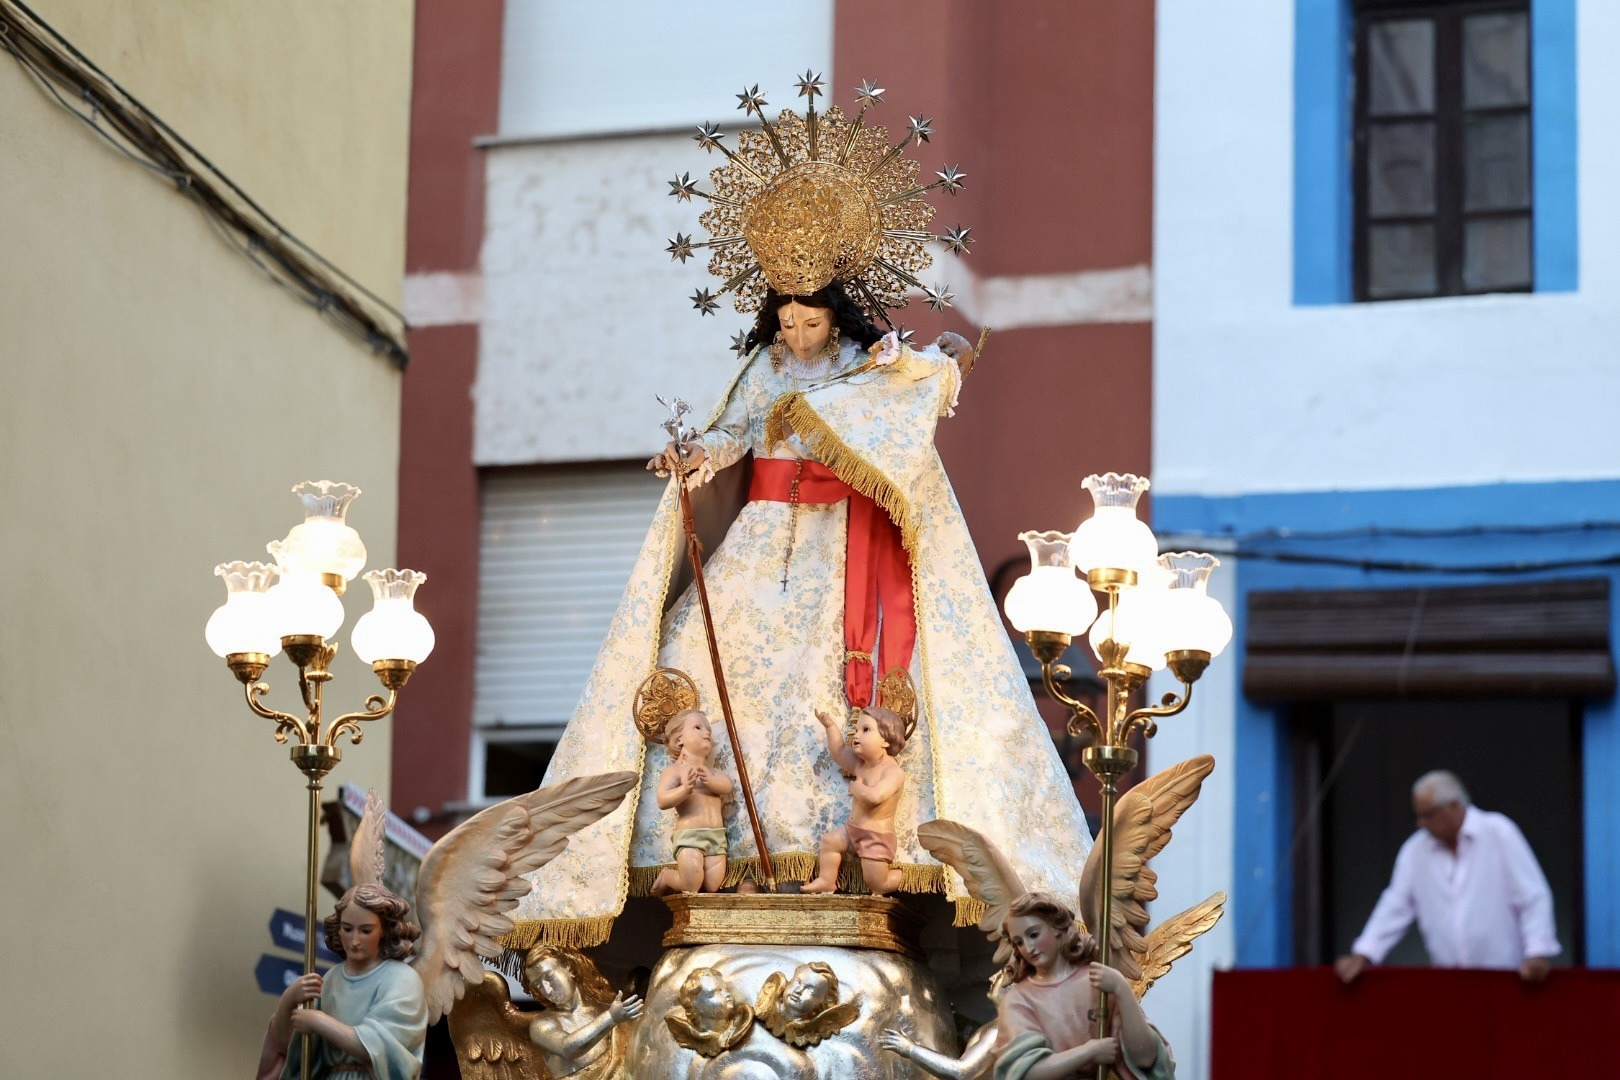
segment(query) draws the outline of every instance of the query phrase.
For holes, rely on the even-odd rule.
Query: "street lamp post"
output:
[[[356,623],[350,641],[357,655],[371,666],[388,695],[370,694],[361,710],[326,719],[322,694],[339,644],[332,639],[345,618],[340,595],[366,562],[366,551],[356,531],[346,523],[347,508],[361,492],[347,483],[304,482],[291,489],[304,503],[305,519],[282,540],[266,545],[276,563],[230,561],[214,568],[227,586],[227,600],[208,620],[204,638],[242,684],[249,710],[275,723],[275,742],[291,745],[290,759],[305,777],[308,796],[306,840],[305,973],[315,971],[318,825],[322,780],[342,758],[338,742],[346,734],[354,745],[362,741],[362,724],[393,712],[400,689],[433,648],[434,635],[426,619],[414,610],[412,599],[427,575],[411,570],[373,570],[363,576],[372,589],[374,607]],[[276,654],[283,652],[298,670],[303,716],[272,709],[261,703],[269,685],[258,681]],[[305,1033],[301,1044],[302,1076],[307,1080],[310,1064],[310,1037]]]
[[[1208,554],[1185,552],[1160,555],[1152,530],[1136,516],[1136,503],[1150,485],[1146,477],[1111,473],[1086,477],[1083,487],[1093,495],[1096,511],[1073,532],[1026,532],[1019,535],[1030,548],[1032,569],[1010,589],[1004,604],[1009,621],[1023,634],[1041,666],[1046,693],[1069,709],[1068,732],[1092,738],[1082,757],[1102,787],[1100,925],[1086,928],[1097,938],[1101,963],[1110,960],[1114,850],[1114,812],[1119,780],[1137,764],[1138,754],[1128,743],[1138,729],[1151,738],[1158,719],[1179,714],[1189,704],[1192,686],[1231,639],[1232,623],[1218,602],[1207,594],[1208,577],[1219,561]],[[1063,688],[1072,672],[1059,661],[1072,639],[1086,631],[1100,664],[1099,675],[1108,687],[1103,716]],[[1167,667],[1181,684],[1180,694],[1166,694],[1159,704],[1131,709],[1130,697],[1156,671]],[[1105,996],[1097,1009],[1098,1035],[1109,1031],[1109,1005]],[[1107,608],[1099,614],[1093,591],[1106,595]]]

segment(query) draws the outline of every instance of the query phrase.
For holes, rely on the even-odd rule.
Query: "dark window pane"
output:
[[[1479,219],[1466,223],[1463,268],[1464,287],[1470,291],[1529,287],[1532,283],[1531,266],[1531,230],[1529,216]]]
[[[1468,109],[1528,105],[1530,96],[1527,17],[1523,12],[1475,15],[1465,18],[1463,26],[1463,104]]]
[[[1465,165],[1464,186],[1464,207],[1468,210],[1503,209],[1528,209],[1530,202],[1530,168],[1529,117],[1522,114],[1472,118],[1466,122],[1464,136]]]
[[[1368,192],[1368,213],[1374,217],[1431,214],[1435,204],[1435,156],[1433,126],[1429,121],[1370,125],[1367,132]]]
[[[1403,115],[1432,112],[1434,108],[1434,25],[1429,19],[1373,21],[1368,28],[1368,113],[1373,116]]]
[[[1428,224],[1391,224],[1370,226],[1367,236],[1367,294],[1372,298],[1434,294],[1437,288],[1436,281],[1434,227]]]
[[[494,798],[525,794],[539,787],[556,747],[554,739],[528,742],[489,741],[486,745],[484,796]]]

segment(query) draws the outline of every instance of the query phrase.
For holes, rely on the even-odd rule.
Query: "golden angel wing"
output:
[[[494,972],[486,972],[483,979],[468,986],[466,993],[448,1019],[449,1032],[456,1050],[461,1076],[466,1080],[551,1080],[528,1036],[529,1016],[511,1004],[506,981]]]
[[[1214,758],[1203,754],[1172,766],[1147,778],[1120,798],[1114,812],[1114,868],[1109,886],[1112,897],[1111,925],[1108,929],[1112,964],[1130,981],[1141,977],[1140,957],[1146,946],[1147,903],[1156,898],[1156,874],[1147,864],[1171,839],[1171,827],[1197,798],[1203,781],[1214,768]],[[1100,931],[1102,873],[1101,842],[1094,845],[1081,876],[1079,908],[1085,927],[1096,936]]]
[[[1202,902],[1161,922],[1148,935],[1145,949],[1138,962],[1143,974],[1132,982],[1132,989],[1138,999],[1159,979],[1169,972],[1174,961],[1191,951],[1194,940],[1213,927],[1224,913],[1226,894],[1218,891]]]
[[[963,878],[970,895],[988,905],[986,913],[978,927],[994,938],[999,936],[1010,905],[1027,891],[1012,865],[993,843],[977,831],[953,821],[939,819],[918,825],[918,841],[935,858],[956,870]]]
[[[349,858],[352,885],[379,884],[384,882],[386,810],[382,801],[374,789],[369,789],[363,815],[350,841]]]
[[[415,965],[424,983],[430,1024],[450,1010],[468,986],[481,982],[486,971],[479,958],[496,958],[503,951],[499,939],[515,928],[507,914],[533,886],[524,876],[544,866],[567,846],[567,837],[614,811],[638,778],[628,771],[574,778],[495,805],[468,819],[432,847],[420,870],[417,889],[417,913],[423,929]]]

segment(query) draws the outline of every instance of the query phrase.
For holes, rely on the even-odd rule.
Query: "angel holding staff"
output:
[[[961,873],[971,894],[988,905],[981,927],[998,943],[999,983],[1005,987],[995,1025],[995,1080],[1055,1080],[1110,1066],[1128,1080],[1167,1080],[1176,1074],[1172,1051],[1139,1005],[1142,994],[1219,919],[1226,897],[1219,892],[1147,932],[1147,903],[1157,896],[1156,874],[1146,863],[1169,842],[1171,827],[1195,800],[1214,763],[1206,754],[1175,765],[1134,786],[1117,803],[1113,820],[1117,847],[1112,875],[1105,880],[1101,845],[1094,847],[1082,873],[1078,907],[1084,926],[1066,901],[1048,892],[1026,890],[1009,860],[981,833],[952,821],[937,820],[918,826],[919,841],[935,856]],[[1092,925],[1110,936],[1111,964],[1100,963]],[[1092,1020],[1105,997],[1109,1004],[1109,1031],[1096,1031]],[[1101,890],[1112,892],[1111,925],[1100,927]]]

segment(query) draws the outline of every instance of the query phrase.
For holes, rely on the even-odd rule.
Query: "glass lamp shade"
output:
[[[420,664],[431,652],[435,643],[434,634],[426,618],[414,610],[414,596],[418,587],[426,581],[426,575],[409,569],[387,569],[365,573],[364,579],[372,588],[374,607],[358,621],[351,636],[351,644],[357,656],[367,664],[382,660],[405,660]]]
[[[1220,654],[1229,643],[1233,634],[1233,624],[1219,602],[1206,593],[1210,572],[1220,563],[1216,557],[1205,553],[1177,552],[1161,556],[1159,563],[1170,576],[1170,586],[1163,596],[1162,623],[1158,632],[1167,651],[1197,650],[1209,653],[1212,658]]]
[[[1166,667],[1166,649],[1162,647],[1162,634],[1165,618],[1165,600],[1168,592],[1169,576],[1155,565],[1140,572],[1138,586],[1120,591],[1115,611],[1104,610],[1092,625],[1088,639],[1095,655],[1102,661],[1102,644],[1110,639],[1128,647],[1123,661],[1157,670]]]
[[[346,523],[346,513],[353,500],[361,494],[360,489],[346,483],[325,481],[299,483],[291,490],[303,503],[305,520],[291,530],[283,542],[285,555],[297,568],[316,575],[329,574],[340,577],[346,582],[352,580],[365,565],[367,553],[358,533]]]
[[[1139,498],[1150,486],[1148,479],[1131,474],[1106,473],[1086,477],[1082,486],[1092,494],[1096,508],[1092,516],[1081,523],[1074,533],[1070,545],[1070,555],[1074,566],[1083,573],[1096,569],[1120,569],[1142,574],[1154,566],[1158,552],[1157,541],[1149,527],[1137,517],[1136,508]]]
[[[224,578],[227,590],[227,602],[214,611],[205,626],[205,639],[212,651],[222,658],[234,654],[257,653],[272,657],[280,653],[281,647],[268,590],[278,574],[277,567],[261,562],[232,561],[215,566],[214,575]]]
[[[1019,632],[1046,631],[1075,636],[1084,633],[1096,613],[1096,601],[1089,587],[1078,577],[1069,561],[1069,535],[1061,532],[1023,532],[1019,536],[1029,547],[1032,565],[1031,572],[1015,581],[1003,603],[1009,620]]]
[[[304,569],[288,557],[288,541],[272,541],[266,547],[276,559],[280,572],[280,582],[268,592],[273,621],[277,636],[312,635],[327,639],[334,636],[343,623],[345,614],[341,600],[315,573]]]

